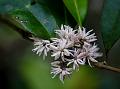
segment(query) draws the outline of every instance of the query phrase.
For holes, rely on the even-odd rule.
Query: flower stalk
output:
[[[120,73],[120,69],[118,68],[113,67],[103,63],[104,62],[96,62],[98,63],[94,63],[94,66],[98,68],[105,69],[116,72]]]

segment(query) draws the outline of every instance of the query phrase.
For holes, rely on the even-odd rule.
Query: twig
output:
[[[25,39],[33,42],[33,40],[29,38],[32,37],[32,34],[18,27],[9,21],[8,19],[4,18],[0,15],[0,22],[1,22],[7,25],[13,29],[13,30],[17,32]],[[118,68],[117,68],[110,66],[107,65],[102,62],[96,62],[98,63],[94,63],[94,65],[95,67],[109,70],[116,72],[119,72],[120,74],[120,69]]]
[[[99,68],[110,70],[115,72],[119,72],[120,74],[120,69],[118,68],[113,67],[105,64],[102,62],[96,62],[98,63],[94,63],[94,67],[95,66]]]

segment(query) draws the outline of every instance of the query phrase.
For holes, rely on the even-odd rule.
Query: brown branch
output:
[[[94,63],[94,66],[98,68],[105,69],[116,72],[119,72],[120,74],[120,69],[118,68],[113,67],[106,64],[102,62],[96,62],[98,63]]]

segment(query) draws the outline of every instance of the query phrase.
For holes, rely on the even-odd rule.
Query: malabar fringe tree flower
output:
[[[51,70],[52,68],[51,73],[52,75],[53,73],[53,77],[51,78],[53,78],[57,75],[59,75],[59,79],[64,83],[64,81],[63,81],[65,77],[65,76],[69,76],[72,72],[72,68],[68,68],[70,67],[66,66],[66,62],[59,61],[55,61],[51,63],[52,67]]]
[[[42,53],[44,58],[47,54],[49,51],[53,59],[51,63],[51,74],[53,75],[52,79],[53,78],[58,75],[61,81],[64,82],[65,77],[69,76],[75,70],[79,70],[79,66],[87,64],[91,66],[89,67],[92,67],[92,63],[94,63],[99,62],[95,59],[98,57],[101,57],[102,55],[102,53],[98,53],[99,49],[95,43],[95,42],[97,39],[94,32],[92,34],[93,30],[88,31],[84,28],[81,28],[79,25],[78,29],[75,29],[75,30],[69,26],[63,25],[61,25],[61,29],[55,30],[55,33],[59,36],[56,38],[50,38],[50,40],[46,40],[37,38],[31,38],[34,40],[34,44],[35,48],[34,47],[33,52],[35,52],[40,56]]]
[[[59,39],[59,42],[57,41],[58,42],[55,46],[54,44],[52,45],[51,43],[50,48],[52,51],[53,51],[51,56],[55,57],[55,61],[56,60],[61,57],[62,60],[65,61],[64,58],[65,60],[64,56],[70,56],[70,54],[72,54],[68,48],[71,47],[72,44],[73,43],[65,39]]]
[[[31,51],[36,52],[37,55],[38,53],[39,57],[43,52],[43,58],[44,60],[46,55],[47,56],[48,51],[49,53],[50,47],[49,49],[50,43],[50,41],[48,40],[44,40],[36,38],[31,38],[34,40],[34,44],[35,48]]]

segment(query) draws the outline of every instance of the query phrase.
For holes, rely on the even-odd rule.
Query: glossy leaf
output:
[[[47,7],[46,7],[42,5],[36,4],[34,5],[26,7],[28,8],[28,10],[33,14],[31,15],[35,15],[34,16],[41,24],[53,37],[54,34],[54,30],[57,29],[58,29],[58,27],[55,19],[52,14]]]
[[[84,20],[87,10],[87,0],[63,0],[63,1],[65,5],[68,9],[72,15],[78,23],[80,25],[82,25],[82,21]]]
[[[35,5],[28,5],[26,6],[26,10],[24,9],[21,10],[21,9],[13,11],[14,12],[11,12],[12,17],[14,17],[19,24],[21,24],[24,28],[26,30],[34,34],[35,35],[44,39],[48,39],[52,36],[54,36],[54,30],[58,28],[56,27],[58,27],[54,18],[47,8],[41,5],[41,6],[37,4]]]
[[[11,14],[13,18],[16,18],[16,21],[20,23],[18,24],[21,24],[24,28],[26,30],[30,32],[39,37],[44,38],[46,39],[50,37],[50,34],[48,32],[39,22],[29,11],[25,10],[16,10],[11,13]]]
[[[54,16],[56,20],[58,25],[61,26],[61,24],[65,24],[68,25],[69,23],[69,25],[74,27],[77,23],[76,22],[75,20],[68,10],[65,6],[62,0],[52,0],[52,3],[51,0],[37,0],[37,3],[42,4],[45,6],[47,6],[50,10]]]
[[[110,49],[116,42],[120,37],[120,0],[106,0],[104,4],[104,5],[101,21],[101,28],[102,32],[103,40],[105,47],[107,53]]]

